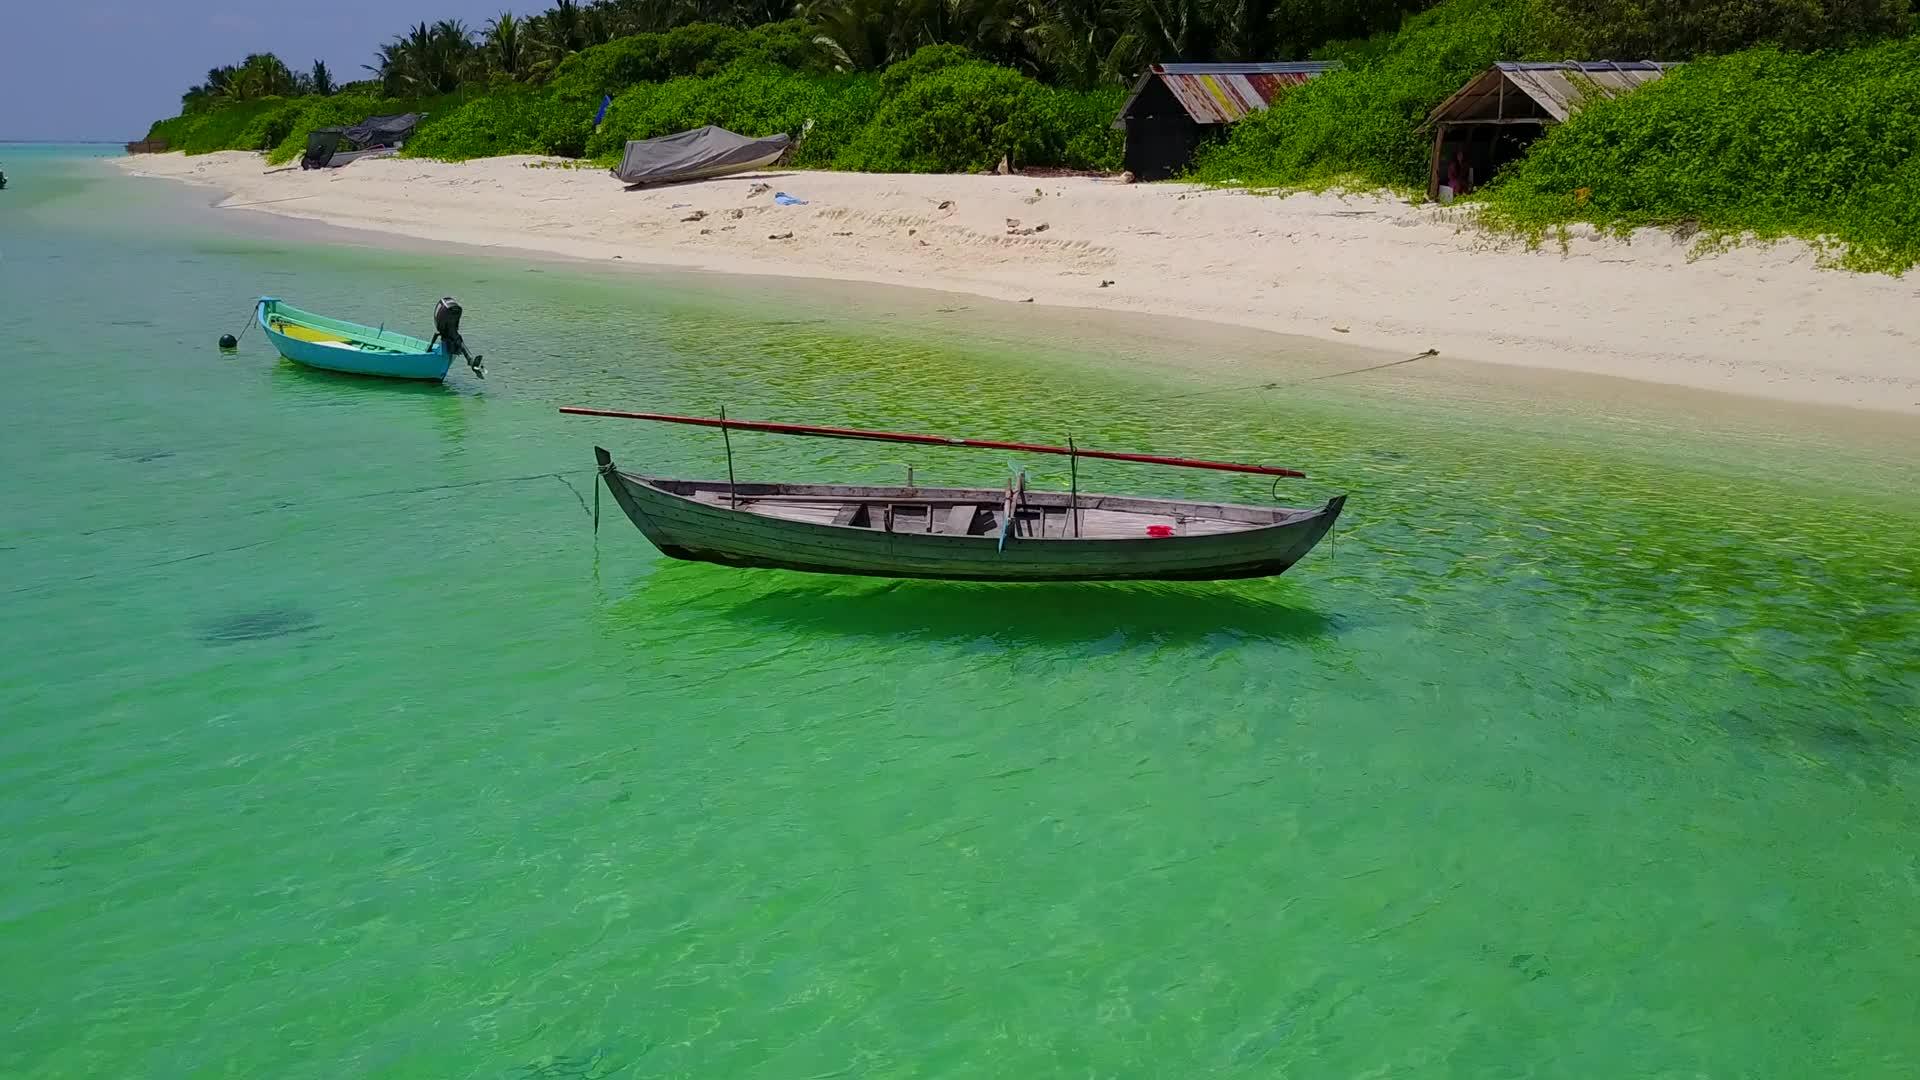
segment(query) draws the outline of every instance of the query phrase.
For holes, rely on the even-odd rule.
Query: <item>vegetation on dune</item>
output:
[[[795,155],[795,164],[830,168],[838,151],[869,121],[876,98],[876,79],[866,75],[801,75],[779,69],[742,64],[710,76],[677,78],[662,82],[636,84],[616,96],[602,129],[589,139],[587,153],[606,166],[616,163],[627,140],[651,138],[709,124],[758,135],[781,133],[799,137],[808,119],[814,122]]]
[[[1834,46],[1907,30],[1913,0],[1449,0],[1404,21],[1397,31],[1364,40],[1329,42],[1315,51],[1316,58],[1341,60],[1346,68],[1296,89],[1272,109],[1233,126],[1228,139],[1204,155],[1194,168],[1197,179],[1275,187],[1315,186],[1335,181],[1400,188],[1423,187],[1429,144],[1420,127],[1429,113],[1475,74],[1499,60],[1556,60],[1569,58],[1689,60],[1715,51],[1783,41],[1801,47]],[[1622,108],[1635,109],[1633,94]]]
[[[1005,154],[1017,162],[1105,170],[1118,168],[1122,141],[1108,126],[1124,95],[1118,90],[1082,92],[1049,88],[1008,69],[975,61],[921,65],[901,79],[895,73],[917,63],[911,58],[882,76],[882,96],[872,118],[832,160],[837,167],[872,172],[951,172],[992,168]]]
[[[538,15],[503,13],[476,30],[456,20],[418,23],[375,50],[366,81],[339,86],[323,63],[299,73],[270,53],[214,70],[182,97],[182,115],[156,123],[148,136],[190,153],[224,149],[266,150],[275,164],[297,158],[309,131],[383,113],[428,112],[407,153],[453,160],[518,152],[614,160],[625,142],[712,123],[753,135],[808,132],[795,157],[800,166],[887,171],[960,171],[990,168],[1006,154],[1018,165],[1118,169],[1122,139],[1110,126],[1127,86],[1150,61],[1337,58],[1345,68],[1296,88],[1204,151],[1193,174],[1206,181],[1286,188],[1337,184],[1421,188],[1429,145],[1420,125],[1434,106],[1494,60],[1584,58],[1698,60],[1649,88],[1583,110],[1480,191],[1489,223],[1534,234],[1576,220],[1618,229],[1655,225],[1828,238],[1842,245],[1846,266],[1899,270],[1920,261],[1920,45],[1910,38],[1916,0],[1097,0],[675,0],[558,0]]]
[[[1493,62],[1526,54],[1526,34],[1536,7],[1530,0],[1455,0],[1408,20],[1396,34],[1370,41],[1336,43],[1321,52],[1324,58],[1341,60],[1345,67],[1296,88],[1266,111],[1234,125],[1227,139],[1202,154],[1193,171],[1197,179],[1271,187],[1297,187],[1339,182],[1406,189],[1424,185],[1429,142],[1418,129],[1432,108]]]
[[[1851,268],[1900,272],[1920,263],[1920,37],[1844,52],[1801,54],[1766,48],[1691,63],[1632,95],[1591,105],[1552,131],[1487,190],[1488,221],[1535,234],[1571,222],[1592,222],[1622,232],[1647,225],[1703,230],[1710,236],[1751,232],[1763,237],[1793,236],[1839,244],[1835,260]]]
[[[709,75],[685,75],[631,85],[616,94],[598,131],[592,125],[598,94],[557,78],[549,88],[492,93],[467,103],[442,121],[423,126],[408,153],[453,160],[512,153],[547,153],[588,157],[612,165],[628,140],[649,138],[710,124],[757,135],[785,132],[801,140],[794,162],[802,166],[894,172],[967,171],[992,168],[1004,154],[1024,163],[1102,170],[1118,168],[1121,141],[1109,124],[1123,93],[1118,89],[1078,91],[1047,86],[1007,69],[964,58],[957,63],[922,63],[910,58],[877,77],[859,73],[797,72],[747,58]]]
[[[1540,10],[1540,44],[1559,50],[1559,56],[1683,60],[1768,44],[1799,51],[1844,47],[1906,34],[1913,26],[1913,0],[1549,0]]]
[[[304,148],[308,133],[317,128],[353,124],[372,116],[412,111],[443,114],[457,107],[468,96],[485,91],[460,91],[431,98],[384,98],[375,84],[355,84],[351,89],[332,94],[297,97],[268,97],[234,102],[220,107],[193,110],[154,124],[146,138],[164,140],[170,148],[192,154],[234,149],[267,152],[269,164],[284,164],[297,158]]]
[[[1415,189],[1424,185],[1430,143],[1419,127],[1433,108],[1495,59],[1642,56],[1688,61],[1665,78],[1629,95],[1594,102],[1557,127],[1479,192],[1485,224],[1538,237],[1556,226],[1586,221],[1624,233],[1646,225],[1705,231],[1711,236],[1796,236],[1836,245],[1835,262],[1853,268],[1901,272],[1920,262],[1920,38],[1838,48],[1911,28],[1907,0],[1824,0],[1770,4],[1731,0],[1452,0],[1371,41],[1332,44],[1321,52],[1349,66],[1289,92],[1274,108],[1235,125],[1227,139],[1202,154],[1194,173],[1202,180],[1284,188],[1339,184]],[[1701,55],[1717,47],[1749,45],[1756,40],[1830,48],[1800,53],[1769,43],[1722,56]]]

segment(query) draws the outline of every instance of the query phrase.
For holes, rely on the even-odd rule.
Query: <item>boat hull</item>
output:
[[[604,483],[627,516],[658,549],[670,557],[729,566],[845,575],[995,582],[1156,581],[1209,581],[1277,576],[1293,566],[1324,537],[1342,511],[1344,496],[1313,510],[1286,511],[1228,508],[1275,515],[1275,523],[1208,535],[1128,538],[1010,537],[1003,544],[996,529],[982,536],[905,529],[898,531],[778,518],[699,501],[661,486],[669,483],[618,471],[604,450],[596,450]],[[998,509],[1003,492],[956,489],[874,489],[778,486],[781,492],[821,491],[823,502],[853,492],[900,492],[902,502],[921,497]],[[1172,509],[1197,505],[1085,495],[1078,504],[1123,503],[1129,507]],[[742,484],[736,490],[747,500],[776,486]]]
[[[256,306],[256,320],[282,357],[303,366],[335,372],[397,379],[443,381],[453,360],[442,343],[432,344],[394,332],[333,319],[296,309],[273,298],[262,298]],[[379,347],[371,349],[360,343],[370,343]]]

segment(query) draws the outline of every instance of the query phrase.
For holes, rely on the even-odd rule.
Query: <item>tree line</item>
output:
[[[295,73],[275,53],[249,54],[241,64],[221,66],[208,70],[205,82],[191,87],[182,96],[183,110],[190,111],[222,103],[255,100],[266,98],[334,94],[339,88],[324,62],[315,60],[307,72]]]
[[[506,11],[476,28],[456,19],[421,22],[376,48],[365,82],[348,85],[395,97],[443,94],[476,82],[542,83],[573,53],[620,38],[701,23],[742,29],[798,19],[830,65],[849,71],[877,71],[905,59],[924,45],[957,44],[978,57],[1054,84],[1082,88],[1126,83],[1153,61],[1285,59],[1303,57],[1324,42],[1391,31],[1404,15],[1431,6],[1437,0],[803,0],[799,4],[771,0],[557,0],[551,8],[528,16]],[[189,110],[227,101],[326,93],[342,89],[318,60],[307,74],[297,74],[271,53],[209,71],[205,82],[186,91],[182,102]]]
[[[740,29],[797,19],[829,62],[844,71],[878,71],[933,43],[962,46],[975,56],[1056,85],[1084,88],[1127,83],[1153,61],[1299,60],[1370,38],[1383,41],[1407,17],[1435,6],[1438,0],[798,0],[556,0],[552,7],[531,16],[506,11],[477,28],[455,19],[419,23],[376,48],[365,81],[348,85],[396,97],[444,94],[476,82],[540,83],[573,53],[623,37],[703,23]],[[1527,0],[1542,37],[1583,58],[1680,60],[1762,44],[1807,50],[1899,36],[1912,29],[1915,0]],[[212,70],[182,97],[187,110],[227,101],[332,93],[341,88],[322,61],[299,73],[269,52]]]

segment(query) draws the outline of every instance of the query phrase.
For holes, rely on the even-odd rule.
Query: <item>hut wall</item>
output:
[[[1127,119],[1123,166],[1141,181],[1168,179],[1188,169],[1208,135],[1200,126],[1182,117],[1140,117]]]
[[[1177,99],[1159,79],[1154,79],[1133,102],[1124,119],[1125,131],[1124,167],[1142,181],[1167,179],[1187,169],[1199,149],[1211,136],[1206,127],[1194,122]]]

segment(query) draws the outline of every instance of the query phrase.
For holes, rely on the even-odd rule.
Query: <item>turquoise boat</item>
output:
[[[459,333],[460,307],[450,297],[442,300],[435,313],[436,333],[430,342],[383,328],[375,328],[303,311],[273,297],[263,297],[257,302],[256,319],[281,356],[296,363],[321,370],[401,379],[444,380],[455,354],[465,356],[477,376],[485,377],[480,357],[468,355]]]

